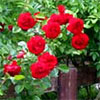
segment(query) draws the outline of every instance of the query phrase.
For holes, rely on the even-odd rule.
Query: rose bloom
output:
[[[60,30],[60,25],[57,23],[53,23],[55,22],[51,23],[47,23],[49,24],[43,26],[42,28],[45,32],[46,37],[52,39],[54,39],[58,37],[61,31]]]
[[[0,31],[1,32],[5,31],[4,30],[4,26],[6,25],[0,22],[0,28],[1,26]]]
[[[27,42],[27,46],[30,52],[36,54],[37,55],[41,53],[42,53],[45,48],[45,41],[42,36],[37,35],[33,37]]]
[[[65,9],[64,5],[58,5],[58,8],[59,14],[53,14],[51,15],[49,21],[48,19],[48,23],[55,22],[61,25],[64,25],[68,23],[69,21],[73,16],[73,15],[66,13],[65,14]]]
[[[76,18],[71,18],[69,22],[69,26],[68,24],[67,30],[71,32],[75,35],[80,34],[81,33],[83,28],[84,28],[84,23],[82,19]]]
[[[24,58],[25,52],[24,50],[23,50],[19,52],[16,57],[19,59],[22,58]]]
[[[5,74],[8,73],[12,76],[18,75],[20,73],[21,69],[21,67],[17,65],[17,63],[18,62],[14,61],[12,63],[8,65],[9,64],[4,65],[4,72]]]
[[[89,40],[89,36],[88,38],[87,34],[83,33],[85,34],[82,33],[81,34],[73,36],[72,41],[72,45],[75,49],[80,50],[84,49],[85,47],[86,49],[86,45],[87,47]]]
[[[32,77],[39,79],[41,79],[47,76],[47,74],[48,76],[50,72],[47,65],[41,62],[35,62],[37,63],[33,63],[30,68],[32,75]]]
[[[52,14],[49,20],[48,19],[48,23],[56,22],[57,23],[61,25],[67,24],[72,17],[72,15],[70,14],[64,13],[66,14]]]
[[[27,30],[31,28],[34,28],[32,27],[36,24],[36,20],[35,22],[34,18],[32,18],[31,14],[28,12],[24,13],[21,13],[18,18],[17,23],[18,21],[18,26],[23,30]]]
[[[11,32],[13,28],[13,25],[8,25],[8,28]]]
[[[65,12],[65,6],[63,5],[58,5],[58,10],[60,14],[64,14]]]
[[[57,23],[61,25],[63,25],[63,20],[64,20],[62,16],[57,14],[53,14],[50,16],[50,20],[49,18],[48,23],[56,22]]]
[[[54,68],[57,64],[58,63],[57,58],[53,55],[52,55],[48,52],[46,52],[44,53],[38,57],[38,61],[41,62],[45,63],[45,65],[46,63],[50,71],[54,69]]]

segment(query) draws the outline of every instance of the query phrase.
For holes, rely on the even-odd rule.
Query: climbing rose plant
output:
[[[84,21],[81,19],[74,17],[75,16],[69,13],[66,13],[66,9],[64,5],[60,5],[56,8],[58,8],[58,13],[53,13],[50,17],[44,16],[42,17],[40,16],[41,12],[32,13],[28,11],[20,13],[16,19],[17,27],[17,31],[20,30],[19,33],[15,33],[18,35],[19,39],[18,42],[19,46],[23,46],[20,48],[16,54],[9,53],[7,57],[6,58],[7,62],[3,65],[3,76],[4,76],[2,84],[0,86],[2,89],[3,84],[6,84],[7,81],[9,84],[13,83],[15,87],[15,92],[16,90],[17,94],[21,93],[23,91],[29,90],[32,92],[33,96],[32,95],[33,99],[36,96],[40,97],[45,91],[47,89],[51,87],[51,78],[53,77],[57,77],[58,75],[58,71],[60,70],[64,72],[68,72],[68,67],[63,64],[63,62],[61,66],[60,63],[59,58],[56,52],[58,48],[63,49],[63,48],[62,44],[65,43],[65,51],[67,51],[66,46],[68,46],[75,51],[79,50],[81,51],[87,47],[89,42],[89,38],[87,34],[85,33],[84,32]],[[8,30],[12,32],[13,34],[15,27],[14,29],[15,26],[11,24],[9,25],[8,26]],[[4,26],[5,28],[5,23],[0,23],[0,32],[1,32],[5,31]],[[22,37],[24,36],[23,41],[20,38],[20,31],[24,34]],[[29,32],[30,30],[33,34],[25,34]],[[37,32],[36,30],[39,25],[39,31]],[[1,88],[1,94],[4,92]],[[9,83],[9,80],[11,80],[11,83]],[[20,39],[22,42],[19,41]]]
[[[59,14],[52,14],[50,18],[48,18],[47,24],[42,27],[42,29],[45,33],[46,38],[50,39],[54,39],[58,37],[60,35],[61,31],[61,25],[65,25],[68,24],[67,28],[66,29],[72,33],[75,35],[72,38],[72,44],[73,48],[78,49],[76,50],[81,50],[86,48],[88,44],[89,38],[85,33],[82,33],[82,31],[84,27],[84,23],[82,19],[76,18],[71,15],[67,13],[65,13],[65,7],[62,5],[60,5],[58,6]],[[32,75],[33,79],[34,78],[40,79],[45,77],[50,74],[50,72],[54,69],[57,64],[57,58],[53,55],[52,55],[48,52],[44,52],[45,47],[46,43],[44,38],[43,37],[45,36],[36,35],[32,37],[31,38],[27,43],[27,46],[29,51],[37,56],[38,60],[37,62],[32,64],[30,68]],[[35,24],[37,19],[34,19],[30,13],[31,12],[27,12],[25,13],[21,13],[18,18],[18,20],[17,22],[19,27],[23,30],[27,30],[34,27]],[[20,69],[16,68],[18,66],[13,66],[15,64],[12,64],[11,66],[15,67],[14,71],[12,73],[15,75],[19,74]],[[7,65],[5,65],[5,72],[7,72],[11,75],[12,75],[10,71],[9,66],[8,65],[8,68],[6,67]],[[20,58],[18,55],[17,56],[17,58]],[[35,13],[34,15],[37,15],[38,13],[37,14]],[[7,68],[9,71],[6,71]],[[15,74],[14,72],[15,70]],[[12,72],[12,69],[11,70]],[[17,71],[19,72],[16,72]]]

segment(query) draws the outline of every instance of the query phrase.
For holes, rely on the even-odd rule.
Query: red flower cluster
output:
[[[18,21],[18,25],[21,29],[26,30],[27,30],[33,27],[36,23],[36,20],[35,22],[34,17],[33,19],[31,15],[28,11],[27,13],[21,13],[18,18],[18,19],[17,23]]]
[[[72,15],[70,14],[64,13],[66,14],[58,14],[60,15],[56,14],[53,14],[51,15],[49,21],[48,19],[48,23],[56,22],[57,23],[61,25],[63,25],[69,22],[70,18],[72,18]]]
[[[46,77],[49,73],[50,74],[51,71],[53,70],[57,63],[57,58],[53,55],[52,55],[47,52],[42,55],[38,57],[38,62],[35,63],[31,65],[30,69],[33,77],[39,79]]]
[[[63,5],[59,5],[58,8],[59,13],[57,14],[52,14],[47,22],[47,24],[42,27],[42,29],[45,33],[46,37],[50,39],[54,39],[58,37],[61,32],[60,26],[68,24],[67,26],[67,30],[73,33],[75,35],[72,38],[72,46],[76,49],[80,50],[84,49],[88,45],[89,37],[84,33],[82,33],[82,31],[84,27],[84,23],[82,19],[77,18],[73,17],[73,15],[66,13],[65,12],[65,7]],[[49,52],[46,52],[39,56],[38,55],[38,60],[37,62],[32,64],[30,68],[31,72],[31,73],[34,78],[41,79],[45,77],[54,69],[58,62],[56,57],[55,56],[50,54]],[[32,53],[36,55],[37,55],[43,52],[44,51],[46,42],[45,41],[42,36],[36,35],[37,36],[33,36],[27,43],[28,50]],[[35,25],[37,20],[45,20],[46,18],[46,17],[42,19],[37,17],[38,14],[40,14],[40,12],[35,13],[34,16],[36,17],[36,21],[33,19],[30,13],[28,12],[26,13],[21,13],[18,19],[18,26],[24,30],[27,30],[31,28]],[[5,65],[4,73],[8,73],[13,76],[19,73],[21,69],[17,64],[17,62],[13,61],[13,63],[9,65]],[[21,51],[17,56],[17,58],[23,58],[25,54],[25,52]]]
[[[36,54],[37,55],[41,53],[42,53],[45,48],[45,41],[42,36],[37,35],[33,37],[27,42],[27,46],[30,52]]]
[[[14,61],[9,65],[7,63],[4,67],[4,72],[5,74],[8,73],[12,76],[18,75],[20,73],[21,69],[21,67],[17,65],[17,63],[18,62]]]
[[[69,25],[67,26],[67,30],[68,30],[74,34],[74,36],[72,38],[72,45],[75,49],[80,50],[84,49],[84,47],[85,49],[88,44],[89,38],[86,34],[81,33],[83,32],[82,31],[84,27],[84,23],[82,19],[76,18],[74,18],[74,17],[69,20]]]
[[[60,25],[57,23],[52,22],[54,23],[49,23],[46,25],[44,25],[42,29],[45,31],[46,37],[52,39],[57,38],[60,33]]]
[[[58,6],[59,14],[52,14],[46,25],[43,26],[42,29],[44,31],[47,38],[54,39],[58,37],[61,31],[60,26],[61,25],[68,24],[67,29],[68,30],[74,34],[73,38],[72,39],[72,46],[76,49],[81,50],[85,48],[88,44],[89,38],[85,33],[83,35],[82,31],[84,26],[84,24],[83,20],[78,18],[74,18],[71,14],[65,13],[65,7],[62,5],[60,5]],[[57,58],[49,53],[47,52],[45,53],[41,54],[43,55],[38,56],[38,62],[32,64],[30,68],[31,72],[33,77],[39,79],[46,77],[55,67],[57,63]],[[39,54],[39,53],[43,52],[45,46],[45,42],[43,42],[43,39],[37,39],[38,37],[36,39],[36,35],[33,40],[33,36],[27,43],[27,44],[29,51],[35,54]],[[41,12],[37,13],[36,14],[36,15],[40,13]],[[40,47],[40,43],[41,45],[41,50]]]
[[[65,13],[65,7],[63,5],[59,5],[58,8],[59,14],[53,14],[51,15],[49,21],[48,19],[48,23],[55,22],[59,23],[61,25],[67,24],[69,21],[73,16],[71,14]]]
[[[82,19],[76,18],[71,15],[72,14],[65,13],[65,7],[63,5],[59,5],[58,8],[59,14],[53,14],[51,15],[49,21],[48,19],[47,25],[44,25],[42,29],[45,31],[46,37],[53,39],[57,37],[58,37],[58,36],[60,33],[60,29],[56,28],[59,26],[56,24],[55,25],[52,23],[58,23],[59,25],[63,25],[68,23],[67,30],[68,30],[74,34],[74,37],[72,39],[72,46],[76,49],[81,50],[85,48],[86,48],[87,44],[88,46],[89,37],[85,34],[82,33],[82,31],[84,27],[84,23]],[[77,35],[79,36],[76,36]]]
[[[59,14],[53,14],[51,15],[49,21],[48,19],[47,25],[44,25],[42,29],[43,29],[44,32],[45,30],[46,37],[52,39],[54,39],[58,37],[61,31],[60,30],[60,25],[63,25],[69,22],[69,21],[72,17],[72,15],[67,13],[65,13],[65,7],[62,5],[60,5],[58,6]]]

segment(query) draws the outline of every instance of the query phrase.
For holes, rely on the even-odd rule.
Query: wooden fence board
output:
[[[70,71],[67,73],[60,73],[58,80],[58,100],[76,100],[77,88],[77,69],[75,68],[70,68]]]

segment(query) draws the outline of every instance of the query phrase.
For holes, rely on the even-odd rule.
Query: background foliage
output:
[[[0,22],[5,23],[5,29],[4,31],[0,33],[0,94],[1,96],[5,94],[9,87],[12,83],[15,84],[15,89],[17,96],[16,95],[16,100],[23,100],[23,98],[26,100],[40,100],[41,94],[43,93],[42,91],[51,86],[50,81],[50,77],[45,78],[41,80],[42,81],[32,79],[32,78],[28,69],[31,63],[36,61],[36,56],[31,54],[27,51],[26,43],[25,42],[32,36],[37,33],[41,35],[40,24],[39,22],[35,27],[36,28],[31,29],[26,32],[21,30],[17,25],[17,19],[20,13],[28,11],[32,13],[33,14],[38,11],[42,12],[41,13],[40,17],[46,16],[48,17],[53,13],[57,13],[57,5],[62,4],[66,6],[66,12],[68,12],[79,18],[81,18],[84,20],[85,26],[84,32],[87,33],[90,38],[89,46],[84,50],[80,51],[73,49],[70,44],[70,39],[71,35],[70,34],[68,38],[64,33],[69,34],[69,32],[65,30],[62,30],[62,35],[59,36],[59,38],[52,41],[50,40],[46,41],[48,42],[47,51],[51,52],[57,56],[60,64],[67,63],[71,58],[71,60],[76,67],[80,66],[80,63],[84,65],[84,66],[95,67],[99,73],[96,75],[100,76],[100,27],[99,29],[100,23],[100,1],[98,0],[0,0]],[[12,55],[15,59],[18,52],[23,49],[27,52],[25,59],[17,60],[19,65],[25,67],[22,67],[22,74],[16,77],[4,76],[3,73],[3,65],[10,62],[7,58],[8,55]],[[55,68],[54,72],[52,72],[51,76],[57,76],[58,71]],[[12,31],[8,31],[8,25],[10,25],[11,24],[14,26]],[[36,88],[36,84],[37,85],[40,83],[42,88]],[[66,55],[67,56],[67,60],[63,60],[61,59],[66,59]],[[42,24],[46,24],[44,20]],[[85,64],[85,62],[88,62],[88,65]],[[28,73],[29,75],[26,74]]]

